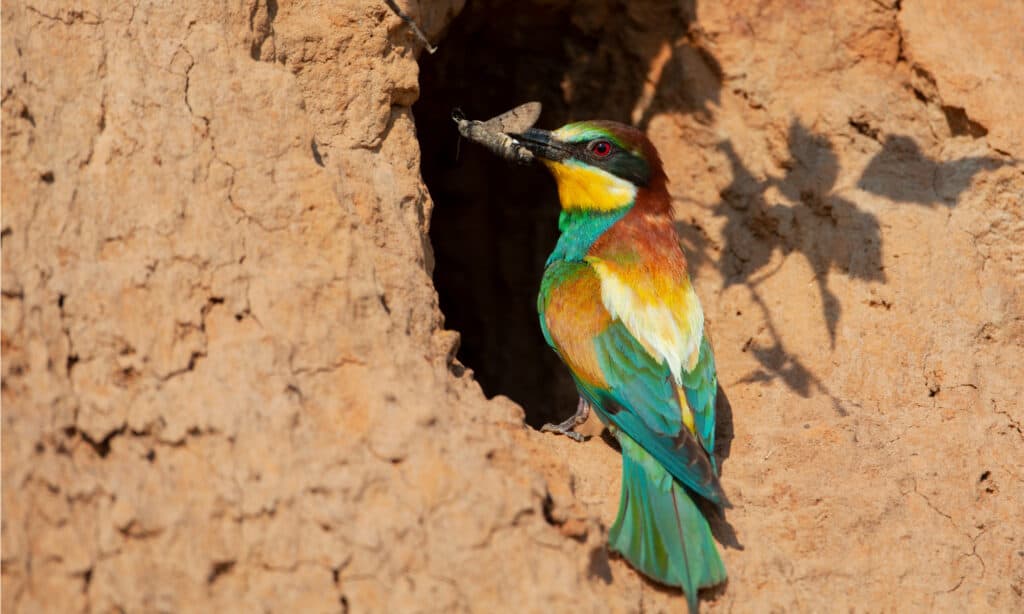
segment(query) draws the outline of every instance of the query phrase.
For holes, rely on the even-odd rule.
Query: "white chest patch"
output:
[[[696,365],[703,331],[703,313],[698,299],[691,285],[687,283],[675,286],[668,296],[659,296],[652,287],[638,290],[610,270],[608,266],[596,258],[590,261],[601,281],[601,294],[603,304],[613,318],[618,318],[651,355],[668,365],[677,385],[682,385],[682,373],[691,371]]]

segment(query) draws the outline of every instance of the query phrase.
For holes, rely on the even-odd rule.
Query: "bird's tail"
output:
[[[609,547],[623,556],[635,567],[650,577],[664,584],[682,588],[685,592],[691,613],[698,610],[698,589],[717,585],[726,579],[726,571],[715,545],[709,524],[684,487],[648,453],[621,430],[617,435],[622,447],[623,473],[621,496],[617,518],[609,533]]]

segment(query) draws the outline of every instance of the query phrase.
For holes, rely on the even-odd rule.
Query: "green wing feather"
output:
[[[682,382],[687,402],[694,415],[694,419],[697,435],[705,449],[710,455],[713,466],[715,463],[713,454],[715,443],[715,406],[718,386],[714,356],[706,333],[701,342],[698,361],[694,369],[689,372],[683,372]]]
[[[605,330],[594,339],[594,348],[608,384],[607,388],[585,387],[581,390],[603,418],[624,431],[663,465],[673,476],[695,492],[719,505],[728,505],[709,455],[682,421],[679,396],[668,366],[652,357],[618,319]],[[713,407],[710,416],[713,431]],[[701,423],[705,428],[706,416]]]

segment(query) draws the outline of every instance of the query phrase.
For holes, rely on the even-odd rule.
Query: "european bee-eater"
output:
[[[559,219],[560,238],[545,267],[538,300],[541,329],[547,341],[571,371],[581,399],[577,416],[552,429],[569,435],[591,406],[621,445],[623,460],[622,488],[617,518],[609,532],[610,547],[648,576],[685,591],[691,612],[698,608],[698,589],[721,583],[727,577],[707,520],[692,499],[697,495],[720,507],[728,505],[718,479],[714,454],[717,377],[712,349],[705,330],[703,311],[689,277],[687,263],[672,222],[666,175],[654,145],[638,130],[609,120],[572,123],[552,132],[532,128],[513,136],[554,174],[562,210]]]

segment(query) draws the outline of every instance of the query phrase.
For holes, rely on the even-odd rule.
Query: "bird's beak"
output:
[[[532,153],[543,160],[554,161],[559,161],[569,157],[570,153],[559,141],[553,137],[553,133],[545,130],[531,128],[519,134],[510,135],[519,142]]]

